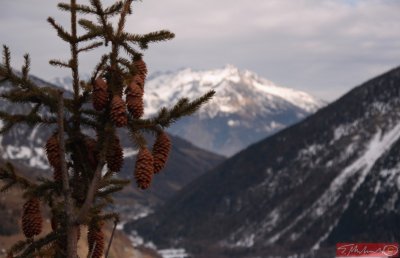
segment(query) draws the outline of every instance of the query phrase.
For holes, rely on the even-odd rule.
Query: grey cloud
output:
[[[134,15],[128,21],[127,30],[140,33],[166,28],[176,33],[177,37],[173,41],[154,45],[145,54],[151,70],[173,70],[187,66],[197,69],[212,69],[230,63],[244,69],[250,69],[269,79],[282,85],[308,91],[322,98],[332,100],[359,83],[392,67],[397,65],[400,52],[400,15],[400,0],[254,0],[250,2],[239,0],[184,0],[146,0],[134,5]],[[53,0],[41,0],[39,6],[36,1],[20,0],[2,0],[0,4],[0,42],[11,45],[16,57],[27,51],[32,53],[34,72],[41,76],[49,78],[67,73],[47,65],[48,59],[60,56],[68,57],[68,46],[58,40],[54,32],[44,20],[50,15],[54,16],[64,24],[68,24],[68,17],[62,17]],[[87,73],[101,53],[82,56],[82,71]]]

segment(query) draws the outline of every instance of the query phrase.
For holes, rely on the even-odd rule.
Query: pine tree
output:
[[[60,10],[68,12],[71,18],[71,30],[66,30],[51,17],[47,19],[61,39],[69,44],[71,56],[69,60],[50,60],[51,65],[71,70],[73,81],[73,97],[65,97],[63,90],[36,84],[29,77],[30,61],[29,55],[24,56],[25,61],[20,73],[12,69],[10,49],[6,46],[3,47],[3,62],[0,66],[0,79],[10,81],[13,87],[1,94],[2,98],[16,105],[28,104],[32,106],[32,111],[26,114],[16,114],[0,111],[0,118],[5,123],[0,132],[4,134],[14,127],[24,123],[31,127],[43,125],[54,128],[54,133],[49,136],[45,149],[53,175],[35,180],[31,180],[18,175],[10,163],[0,169],[0,179],[5,182],[2,192],[17,185],[24,190],[25,203],[22,218],[23,230],[27,238],[17,243],[9,250],[8,257],[33,257],[45,254],[51,257],[61,257],[76,258],[80,227],[84,225],[89,227],[89,243],[93,250],[88,250],[88,255],[93,254],[95,258],[102,256],[105,242],[101,227],[107,220],[118,220],[118,214],[105,212],[105,208],[113,202],[113,194],[129,184],[130,180],[122,180],[115,176],[121,168],[123,160],[123,152],[116,129],[122,127],[129,130],[133,144],[140,150],[135,166],[134,178],[141,189],[149,187],[153,174],[164,167],[170,148],[170,142],[164,130],[179,118],[192,114],[214,95],[213,90],[195,100],[181,99],[171,108],[162,107],[154,117],[143,119],[143,97],[147,73],[147,66],[143,59],[142,51],[148,48],[149,43],[171,40],[175,34],[165,30],[157,31],[142,35],[130,33],[124,30],[127,16],[131,14],[133,0],[117,1],[110,6],[104,7],[101,0],[90,0],[87,5],[79,4],[75,0],[58,4]],[[104,48],[105,54],[100,57],[89,81],[81,81],[78,72],[80,54],[100,47]],[[41,207],[47,207],[51,212],[52,231],[46,235],[39,235],[42,230],[42,220]],[[143,135],[146,131],[153,133],[156,140],[152,153],[148,149],[146,141]],[[96,17],[95,21],[83,18],[78,19],[78,15]],[[78,35],[78,25],[85,30],[84,35]],[[117,17],[117,22],[111,22],[113,17]],[[83,132],[93,132],[89,136]]]

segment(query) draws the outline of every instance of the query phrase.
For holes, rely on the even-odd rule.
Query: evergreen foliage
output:
[[[105,245],[101,227],[108,220],[118,221],[118,214],[105,212],[104,208],[113,203],[113,194],[131,182],[117,177],[123,161],[123,153],[117,133],[117,127],[123,127],[129,130],[133,144],[140,150],[136,165],[135,178],[139,187],[144,189],[150,186],[152,175],[164,166],[170,149],[170,144],[164,129],[180,118],[192,114],[214,95],[213,90],[195,100],[181,99],[171,108],[163,107],[155,117],[143,119],[143,97],[147,68],[140,51],[148,48],[149,44],[172,39],[174,34],[165,30],[157,31],[142,35],[132,34],[124,30],[127,15],[131,14],[133,0],[116,1],[112,6],[104,7],[101,0],[90,0],[88,5],[79,4],[74,0],[58,4],[60,10],[68,12],[71,17],[71,29],[67,30],[50,17],[48,21],[61,39],[69,44],[71,55],[69,60],[50,60],[50,65],[71,70],[73,81],[73,95],[66,98],[61,90],[51,87],[36,84],[29,78],[30,60],[29,55],[24,56],[25,63],[19,73],[12,68],[10,51],[7,46],[3,46],[3,62],[0,66],[0,80],[9,80],[14,87],[0,94],[2,98],[16,105],[27,104],[32,105],[32,110],[26,114],[16,114],[0,111],[0,118],[4,123],[0,133],[5,134],[16,125],[25,124],[31,127],[43,125],[54,128],[54,133],[50,135],[46,147],[46,153],[54,175],[33,180],[18,175],[10,162],[0,169],[0,179],[5,183],[1,190],[3,192],[17,186],[23,189],[26,202],[22,218],[24,231],[27,239],[18,242],[9,251],[8,257],[77,257],[77,242],[80,236],[80,228],[83,224],[89,227],[89,244],[88,257],[102,257]],[[79,72],[79,55],[103,46],[106,52],[99,60],[89,81],[80,81]],[[48,208],[51,212],[52,232],[38,236],[41,231],[42,218],[40,206]],[[152,132],[157,139],[153,152],[149,151],[143,133]],[[78,14],[96,18],[96,20],[78,19]],[[82,35],[78,35],[77,30],[79,24],[86,32]],[[113,23],[111,19],[116,17],[118,22]]]

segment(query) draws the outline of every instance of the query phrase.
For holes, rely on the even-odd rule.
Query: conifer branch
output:
[[[9,48],[5,45],[3,45],[3,62],[5,67],[5,71],[3,74],[0,69],[0,75],[7,77],[6,75],[12,73],[11,62],[11,54]]]
[[[128,54],[133,57],[140,56],[142,55],[134,49],[125,42],[122,42],[121,45]]]
[[[175,34],[170,32],[170,31],[165,30],[161,30],[161,31],[152,32],[147,34],[142,35],[132,34],[126,34],[124,35],[125,39],[131,42],[139,44],[140,48],[143,49],[147,49],[149,43],[153,43],[158,42],[170,40],[174,38]]]
[[[71,14],[71,36],[73,40],[70,43],[71,57],[71,61],[70,61],[72,73],[73,82],[74,100],[78,102],[80,92],[79,83],[78,59],[78,46],[77,25],[77,24],[76,1],[77,0],[71,0],[70,4],[72,8],[70,12]],[[79,108],[78,106],[75,106],[74,114],[72,115],[77,116],[78,116]],[[78,128],[79,124],[75,123],[75,127]],[[79,103],[74,103],[77,104]]]
[[[65,3],[59,3],[58,6],[59,9],[63,11],[67,11],[71,12],[73,9],[84,14],[95,14],[96,12],[96,11],[88,6],[84,5],[76,4],[74,8],[70,6],[72,5],[71,4]]]
[[[109,55],[103,55],[101,58],[100,62],[97,64],[92,73],[91,79],[91,82],[95,82],[94,81],[99,75],[100,71],[104,70],[108,60],[109,60]]]
[[[104,27],[102,27],[93,23],[92,21],[85,19],[80,19],[78,22],[80,26],[84,28],[86,30],[90,32],[91,32],[95,31],[99,33],[102,32]]]
[[[95,121],[91,119],[83,117],[81,119],[82,126],[83,125],[93,129],[99,129],[99,124]]]
[[[28,248],[25,249],[23,253],[17,256],[14,257],[17,258],[24,258],[31,257],[31,254],[37,250],[40,250],[42,247],[47,245],[56,240],[59,236],[59,232],[54,231],[41,238],[37,240],[36,240],[30,244]]]
[[[99,47],[103,45],[103,42],[96,42],[94,43],[93,43],[85,47],[78,49],[78,53],[92,50]]]
[[[18,124],[25,124],[29,126],[29,127],[33,127],[39,124],[52,124],[56,121],[49,119],[42,119],[39,115],[35,113],[31,113],[27,115],[19,115],[21,114],[11,115],[2,111],[0,111],[0,119],[1,119],[7,123],[11,123],[12,127]],[[1,133],[5,133],[2,130]],[[8,128],[8,130],[10,129],[12,128]]]
[[[130,180],[129,183],[128,183],[124,185],[115,185],[107,186],[106,188],[100,189],[97,191],[96,196],[101,198],[109,196],[114,193],[117,192],[121,191],[125,186],[126,185],[130,183]]]
[[[125,24],[126,20],[126,16],[130,11],[131,6],[132,2],[132,0],[125,0],[123,7],[120,13],[120,18],[118,23],[117,32],[116,38],[119,38],[122,34]]]
[[[67,68],[71,68],[71,66],[69,62],[67,62],[69,63],[58,60],[53,60],[55,59],[49,61],[50,66],[51,65],[54,66]]]
[[[6,99],[11,102],[14,103],[26,103],[41,104],[46,106],[49,107],[51,112],[55,112],[57,103],[53,99],[51,94],[47,94],[49,89],[43,88],[32,88],[29,90],[15,89],[1,94],[0,97]],[[16,81],[20,81],[19,79]],[[21,83],[20,86],[22,86]]]
[[[215,91],[211,90],[205,94],[201,97],[190,102],[187,98],[182,98],[171,110],[163,109],[161,110],[158,115],[153,121],[163,127],[167,127],[181,117],[190,115],[197,111],[200,107],[211,99],[215,95]]]
[[[25,192],[23,196],[26,197],[31,197],[33,196],[40,197],[52,196],[57,195],[57,197],[60,193],[59,185],[55,182],[51,180],[46,179],[42,179],[41,182],[34,187],[29,187]]]
[[[25,249],[27,245],[29,245],[31,242],[31,240],[27,239],[23,240],[21,240],[17,242],[9,249],[8,253],[11,254],[18,253]]]
[[[98,17],[99,23],[101,24],[105,31],[103,32],[107,35],[105,35],[106,45],[107,46],[109,39],[112,38],[112,26],[109,25],[107,21],[107,18],[103,9],[102,4],[100,0],[90,0],[91,3],[95,9]]]
[[[112,5],[104,10],[104,14],[108,16],[112,16],[118,14],[121,10],[123,7],[123,3],[122,1],[118,1]]]
[[[121,58],[121,57],[117,59],[117,62],[122,65],[131,72],[132,75],[133,73],[133,68],[132,63],[128,60],[124,58]]]
[[[94,38],[102,36],[102,30],[92,30],[83,35],[78,37],[77,41],[80,42],[82,42],[94,39]]]
[[[138,149],[142,148],[143,147],[147,146],[147,142],[143,135],[138,131],[137,130],[132,128],[133,127],[132,124],[130,124],[132,129],[130,131],[130,135],[133,141],[133,143],[137,145]]]
[[[23,80],[25,80],[25,81],[29,80],[28,76],[30,68],[30,58],[29,54],[25,54],[24,57],[24,65],[22,67],[21,72],[22,70]]]
[[[4,166],[0,168],[0,180],[7,182],[5,183],[11,185],[7,188],[9,188],[14,185],[18,185],[23,189],[27,189],[27,188],[35,186],[35,184],[23,177],[17,175],[15,171],[14,167],[11,163],[7,162]]]
[[[50,17],[47,20],[53,27],[57,32],[59,37],[65,41],[68,42],[72,42],[73,40],[73,39],[72,35],[65,31],[64,28],[55,22],[54,18]]]
[[[130,184],[131,181],[127,179],[123,179],[111,178],[107,179],[105,175],[99,184],[99,189],[106,188],[104,187],[115,185],[120,185],[125,186],[129,184]],[[114,173],[110,173],[111,177],[113,174]]]

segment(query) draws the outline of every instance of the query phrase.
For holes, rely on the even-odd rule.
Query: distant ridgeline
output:
[[[224,162],[215,169],[203,175],[181,191],[170,201],[152,215],[137,222],[128,224],[124,229],[128,232],[135,230],[141,236],[154,243],[160,248],[184,248],[195,257],[252,257],[287,256],[295,254],[309,254],[304,257],[334,257],[334,251],[330,249],[338,242],[388,242],[400,239],[400,154],[400,68],[396,68],[355,88],[341,98],[300,122],[278,133],[255,144]]]
[[[206,90],[215,89],[217,93],[212,100],[193,116],[185,118],[174,124],[169,130],[172,134],[178,135],[204,149],[226,156],[230,156],[259,140],[303,119],[325,105],[324,101],[319,100],[304,92],[288,88],[277,86],[272,82],[262,78],[250,71],[241,71],[230,64],[221,69],[202,71],[194,71],[190,69],[184,69],[176,72],[156,73],[150,76],[146,83],[145,108],[145,116],[154,115],[159,106],[170,106],[180,98],[186,96],[193,97]],[[56,78],[52,81],[68,89],[71,80],[67,78]]]

